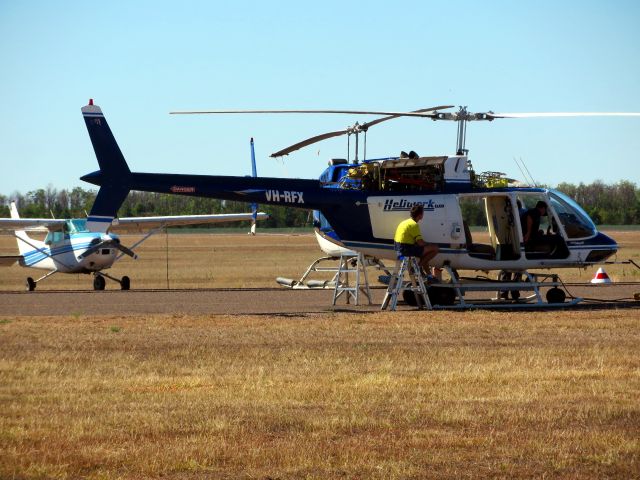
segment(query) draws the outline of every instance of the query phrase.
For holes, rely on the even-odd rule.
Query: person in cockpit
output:
[[[542,253],[552,257],[558,252],[558,248],[561,242],[559,236],[552,226],[556,224],[553,218],[546,233],[540,227],[541,217],[548,216],[548,207],[546,202],[542,201],[538,201],[535,207],[527,210],[521,217],[521,224],[524,242],[526,251]]]

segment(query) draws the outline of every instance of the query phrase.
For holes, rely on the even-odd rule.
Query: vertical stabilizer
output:
[[[130,174],[130,170],[100,107],[93,104],[92,98],[88,104],[81,109],[82,113],[101,171],[105,177],[116,179],[118,176],[125,180]]]
[[[20,255],[24,256],[27,253],[33,250],[33,247],[28,244],[34,244],[34,240],[30,238],[24,230],[16,230],[15,235],[17,242]],[[13,200],[10,204],[10,215],[12,219],[20,219],[16,204]]]
[[[101,182],[101,186],[93,206],[87,220],[87,227],[90,231],[103,232],[107,231],[129,191],[129,180],[131,172],[100,107],[94,104],[92,99],[87,106],[82,107],[82,113],[94,150],[100,169],[99,175]]]

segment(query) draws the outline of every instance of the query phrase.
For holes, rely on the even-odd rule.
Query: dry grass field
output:
[[[0,317],[0,479],[123,479],[158,478],[174,479],[433,478],[640,478],[640,316],[637,309],[547,312],[392,312],[235,316],[195,315]],[[274,286],[275,276],[297,277],[318,254],[312,236],[169,235],[169,272],[171,288]],[[139,261],[125,260],[114,269],[114,275],[130,274],[134,288],[166,287],[165,236],[158,236],[141,248]],[[91,289],[90,276],[59,275],[37,289]],[[614,235],[625,248],[618,257],[640,259],[640,233],[622,232]],[[0,270],[0,290],[20,289],[28,270],[13,267]],[[614,280],[639,280],[639,275],[624,265],[606,268]],[[594,272],[568,271],[565,280],[588,281]],[[16,253],[12,238],[1,237],[0,254]]]
[[[286,317],[244,316],[57,317],[3,318],[0,324],[0,478],[32,479],[47,478],[127,479],[258,478],[637,478],[640,474],[640,321],[634,309],[562,313],[430,312],[305,315]]]
[[[174,288],[220,288],[275,287],[277,276],[298,279],[310,263],[321,255],[314,236],[310,234],[295,235],[265,234],[254,237],[242,234],[169,234],[168,237],[162,234],[150,238],[136,250],[140,258],[135,261],[126,256],[107,272],[117,277],[130,275],[132,288]],[[38,290],[80,289],[92,290],[92,276],[79,274],[57,274],[37,285]],[[23,290],[27,275],[37,278],[46,272],[41,270],[27,269],[15,265],[11,267],[0,267],[0,290]],[[618,254],[618,260],[634,259],[640,265],[640,231],[613,231],[607,233],[617,240],[621,248]],[[640,270],[631,265],[607,265],[607,272],[615,282],[640,281]],[[565,269],[559,272],[564,281],[588,282],[593,276],[596,269],[591,267],[587,269]],[[0,235],[0,255],[17,255],[16,239],[7,235]],[[141,238],[140,236],[125,236],[122,244],[131,245]],[[107,282],[107,289],[119,288],[114,282]]]

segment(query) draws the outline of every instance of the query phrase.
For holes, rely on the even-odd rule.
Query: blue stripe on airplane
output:
[[[26,265],[32,265],[38,263],[44,259],[50,257],[54,257],[71,251],[82,250],[89,248],[90,243],[84,243],[82,244],[77,244],[73,246],[69,245],[63,247],[59,247],[53,250],[47,248],[41,250],[43,251],[35,250],[24,254],[24,260]]]

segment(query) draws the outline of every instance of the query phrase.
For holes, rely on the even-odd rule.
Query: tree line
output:
[[[596,224],[625,225],[640,225],[640,188],[630,181],[623,181],[613,184],[605,184],[599,180],[589,184],[560,183],[556,189],[568,195],[583,207]],[[9,201],[16,200],[21,217],[28,217],[83,218],[89,212],[94,201],[97,191],[80,187],[58,190],[49,185],[48,188],[31,191],[24,194],[17,192],[9,196],[0,195],[0,216],[9,217]],[[184,215],[249,212],[251,207],[246,203],[205,198],[141,192],[131,192],[119,210],[119,216]],[[265,205],[259,209],[270,214],[270,219],[259,223],[263,227],[304,227],[313,225],[310,211],[285,207]],[[475,209],[474,211],[462,212],[471,224],[481,224],[484,213],[481,208],[465,205],[465,209]],[[232,227],[238,224],[228,224]]]
[[[16,192],[8,196],[0,195],[0,217],[10,216],[9,205],[10,201],[16,201],[20,216],[26,218],[84,218],[90,211],[98,191],[76,187],[71,190],[58,190],[49,185],[46,189],[40,189],[23,194]],[[124,217],[234,213],[251,212],[250,204],[232,201],[224,201],[216,199],[131,191],[120,208],[117,215]],[[294,227],[303,227],[312,225],[311,213],[306,210],[264,205],[259,207],[259,211],[264,211],[270,214],[270,219],[260,221],[259,226],[263,228]],[[216,225],[216,227],[238,227],[238,222]]]

